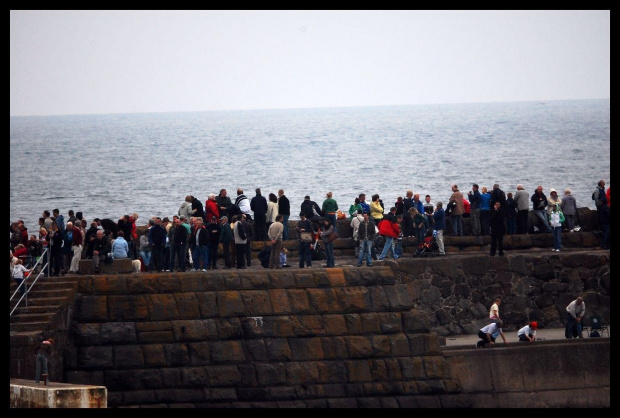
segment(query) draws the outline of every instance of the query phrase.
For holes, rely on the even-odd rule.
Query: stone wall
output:
[[[452,407],[475,406],[463,394],[462,375],[456,374],[439,346],[438,335],[476,332],[487,316],[491,299],[498,295],[505,297],[500,312],[512,328],[534,319],[544,326],[562,326],[564,308],[576,294],[583,295],[589,312],[599,312],[609,323],[609,253],[599,252],[576,254],[557,254],[552,256],[518,255],[499,258],[484,256],[464,256],[429,259],[408,259],[371,268],[297,269],[148,275],[88,276],[81,279],[71,335],[73,346],[66,351],[66,382],[107,386],[109,406],[282,407]]]

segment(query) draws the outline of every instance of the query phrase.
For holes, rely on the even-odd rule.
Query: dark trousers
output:
[[[246,263],[244,264],[248,266],[248,267],[251,266],[251,241],[248,239],[246,244],[244,244],[244,251],[243,253],[245,256]]]
[[[170,270],[173,271],[174,269],[175,259],[178,260],[178,267],[179,271],[185,271],[186,252],[186,248],[184,244],[171,244],[171,251]]]
[[[231,248],[230,242],[222,242],[222,249],[223,247],[222,253],[222,257],[224,261],[224,265],[227,269],[231,267],[230,252],[230,246]]]
[[[212,268],[216,268],[217,255],[218,251],[219,243],[215,243],[211,242],[208,246],[208,262],[210,267]]]
[[[245,268],[246,248],[247,244],[235,244],[236,250],[236,254],[237,268]]]
[[[529,210],[525,209],[527,210],[519,210],[517,214],[517,234],[527,234],[528,230],[528,226]]]
[[[58,252],[51,255],[52,259],[52,271],[54,275],[59,275],[62,270],[63,270],[64,264],[64,256],[62,252]]]
[[[480,212],[480,216],[481,234],[484,235],[489,235],[490,233],[490,210],[481,210]]]
[[[567,323],[565,331],[565,337],[568,338],[578,338],[576,337],[583,338],[582,331],[582,322],[578,321],[569,314],[567,316]]]
[[[491,256],[495,255],[496,251],[496,248],[499,252],[500,256],[504,254],[503,249],[503,240],[505,232],[503,231],[494,231],[492,228],[491,233],[491,245],[490,254]]]
[[[160,273],[164,268],[164,245],[160,244],[161,245],[153,245],[152,251],[151,264],[149,267],[149,270],[154,270]]]
[[[299,267],[302,268],[304,267],[304,262],[307,267],[311,267],[311,257],[312,251],[311,247],[312,243],[310,242],[306,242],[299,240]]]
[[[259,241],[264,241],[268,239],[267,234],[267,232],[266,215],[263,215],[255,214],[255,225],[256,239]]]

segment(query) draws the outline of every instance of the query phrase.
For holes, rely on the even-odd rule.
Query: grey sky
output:
[[[10,11],[10,116],[33,115],[149,112],[382,105],[602,98],[610,98],[610,11]]]

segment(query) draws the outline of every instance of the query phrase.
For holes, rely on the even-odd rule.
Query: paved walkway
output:
[[[471,335],[445,336],[445,348],[460,347],[468,347],[472,348],[479,340],[478,335]],[[564,333],[565,329],[563,328],[546,328],[537,330],[536,338],[539,341],[566,340]],[[517,335],[517,331],[511,331],[504,334],[509,344],[526,344],[526,342],[519,342]],[[610,333],[610,327],[608,327],[609,333],[606,331],[602,332],[601,336],[607,337]],[[496,342],[500,345],[504,344],[503,340],[499,337]],[[588,337],[585,331],[584,333],[584,339]]]

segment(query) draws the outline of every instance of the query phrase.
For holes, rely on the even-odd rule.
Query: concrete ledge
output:
[[[133,268],[132,261],[129,257],[125,259],[117,259],[113,260],[111,264],[103,263],[105,262],[100,263],[100,272],[103,274],[108,274],[129,273],[133,272]],[[93,274],[92,260],[88,259],[86,260],[81,260],[79,263],[79,270],[81,274]]]
[[[107,408],[107,389],[103,386],[96,386],[50,382],[46,386],[43,383],[37,384],[30,380],[10,379],[10,408]]]

